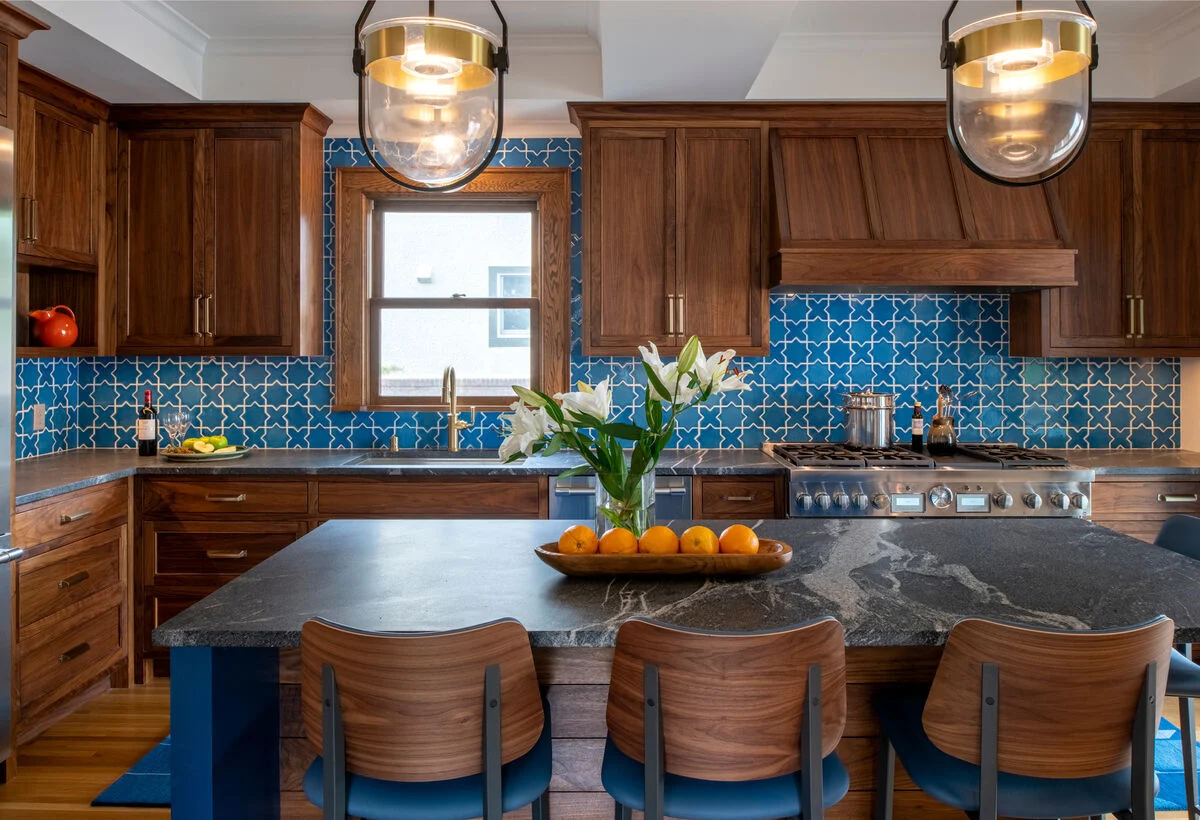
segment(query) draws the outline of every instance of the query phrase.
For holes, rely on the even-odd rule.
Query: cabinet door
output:
[[[759,128],[684,128],[677,131],[679,189],[676,326],[682,340],[695,333],[710,351],[730,346],[744,352],[763,344],[764,272],[761,255],[763,195]]]
[[[676,142],[674,129],[654,128],[593,128],[585,164],[587,179],[585,194],[587,218],[584,351],[588,355],[635,355],[637,346],[653,339],[662,349],[677,350],[679,343],[673,309],[676,290]]]
[[[118,179],[117,289],[118,293],[118,353],[172,352],[173,348],[198,348],[204,341],[201,329],[201,290],[209,209],[205,203],[204,154],[209,133],[201,130],[156,130],[124,132],[120,139]]]
[[[1124,213],[1129,199],[1131,175],[1130,134],[1093,133],[1082,154],[1071,168],[1051,184],[1061,209],[1064,237],[1067,247],[1077,249],[1076,265],[1077,287],[1050,290],[1050,344],[1056,348],[1123,348],[1129,344],[1128,334],[1133,332],[1130,319],[1131,278],[1125,269],[1130,267],[1128,224]]]
[[[21,123],[19,229],[19,252],[49,262],[58,262],[74,267],[92,267],[96,266],[99,230],[100,138],[98,124],[22,93],[18,98]]]
[[[219,348],[256,348],[286,347],[292,344],[295,291],[299,231],[289,231],[289,226],[297,224],[292,130],[284,128],[219,129],[214,132],[212,165],[213,221],[213,257],[204,294],[208,313],[208,346]]]
[[[1200,172],[1200,132],[1145,132],[1140,138],[1142,225],[1142,251],[1137,293],[1143,298],[1139,305],[1137,348],[1200,348],[1200,230]]]

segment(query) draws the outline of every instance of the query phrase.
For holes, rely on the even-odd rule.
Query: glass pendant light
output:
[[[485,169],[497,151],[503,128],[503,80],[508,68],[508,26],[495,0],[490,3],[501,21],[501,38],[475,25],[435,16],[434,2],[429,3],[429,16],[396,18],[364,26],[375,2],[368,0],[355,25],[354,71],[358,78],[358,120],[360,137],[371,163],[391,181],[410,190],[432,192],[455,190],[466,185]]]
[[[1079,11],[1025,10],[1019,0],[1014,12],[981,20],[949,34],[949,22],[958,1],[953,0],[943,19],[941,63],[947,74],[947,122],[950,140],[966,165],[977,174],[995,183],[1015,186],[1040,184],[1065,171],[1081,152],[1089,134],[1092,94],[1091,73],[1097,64],[1096,22],[1086,2],[1077,2]]]

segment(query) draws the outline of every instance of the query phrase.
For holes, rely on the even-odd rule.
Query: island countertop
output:
[[[1176,621],[1178,641],[1200,641],[1200,563],[1079,519],[942,520],[881,519],[749,521],[761,536],[783,540],[796,550],[790,565],[772,574],[745,579],[657,578],[565,578],[536,559],[532,546],[557,539],[567,521],[347,520],[326,523],[155,630],[154,642],[166,646],[295,647],[303,621],[318,616],[366,630],[443,631],[509,616],[519,619],[530,632],[533,645],[543,647],[612,646],[619,625],[637,615],[685,626],[738,631],[779,627],[831,614],[843,622],[849,646],[912,646],[941,644],[954,621],[966,616],[985,616],[1034,625],[1080,629],[1128,626],[1164,613]],[[710,522],[717,531],[731,522]]]

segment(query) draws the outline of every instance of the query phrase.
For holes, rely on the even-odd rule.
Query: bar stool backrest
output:
[[[478,774],[483,771],[484,691],[486,667],[500,666],[502,762],[506,763],[531,751],[542,731],[544,717],[528,635],[521,623],[510,619],[452,632],[416,634],[364,632],[318,620],[306,621],[301,632],[302,717],[307,739],[318,755],[322,752],[322,666],[331,665],[335,673],[344,729],[346,771],[375,778],[409,782],[437,781]]]
[[[923,724],[928,737],[943,753],[979,765],[981,744],[981,681],[983,663],[998,665],[998,771],[1007,773],[1048,778],[1086,778],[1110,773],[1131,766],[1134,719],[1149,663],[1157,662],[1154,725],[1159,725],[1175,626],[1171,620],[1161,617],[1141,626],[1111,631],[1062,631],[1031,628],[971,617],[955,624],[946,643],[923,714]]]
[[[1170,517],[1165,521],[1154,543],[1156,545],[1193,559],[1200,560],[1200,517],[1178,514]]]
[[[844,634],[840,622],[829,618],[776,631],[753,633],[727,633],[684,629],[642,619],[629,620],[618,631],[607,710],[607,726],[613,742],[626,755],[644,764],[643,672],[645,663],[659,667],[665,771],[678,775],[716,781],[746,781],[794,773],[802,767],[800,740],[809,666],[821,666],[822,716],[822,758],[832,752],[841,738],[846,718],[845,659]]]

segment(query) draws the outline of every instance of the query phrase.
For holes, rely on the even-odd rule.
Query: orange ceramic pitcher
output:
[[[70,347],[78,338],[78,328],[73,311],[64,305],[59,305],[49,308],[32,311],[29,315],[35,322],[32,332],[35,341],[50,347]]]

